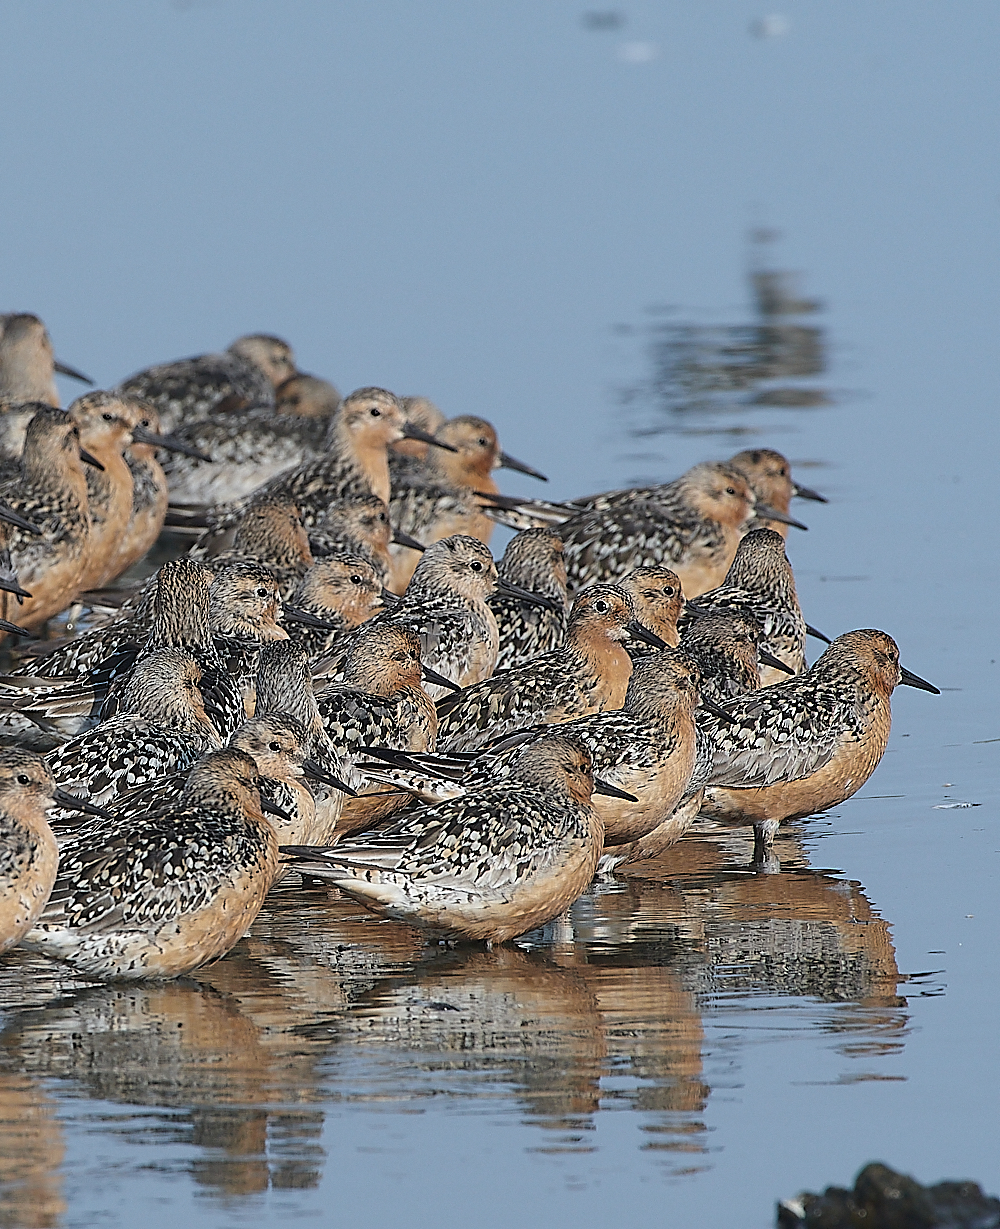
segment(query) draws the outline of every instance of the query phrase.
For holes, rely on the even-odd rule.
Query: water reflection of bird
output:
[[[546,923],[576,899],[593,876],[603,839],[602,822],[590,803],[593,791],[613,788],[594,780],[590,754],[582,740],[556,732],[521,750],[506,780],[477,794],[422,809],[331,849],[287,849],[295,866],[314,876],[328,879],[370,909],[442,936],[502,942]]]
[[[822,811],[851,797],[870,777],[886,749],[891,722],[890,694],[899,683],[937,693],[937,689],[901,666],[897,644],[884,632],[863,629],[840,636],[805,674],[730,702],[727,707],[732,723],[714,723],[708,718],[715,746],[712,769],[706,782],[705,812],[714,818],[753,825],[756,845],[762,853],[771,844],[780,821]]]
[[[64,962],[80,974],[99,980],[141,980],[179,977],[225,954],[245,932],[257,914],[278,870],[276,836],[262,809],[259,772],[253,760],[243,752],[225,749],[209,754],[193,768],[178,805],[134,818],[126,834],[119,832],[116,820],[94,819],[67,838],[60,851],[60,868],[48,904],[22,942],[29,949]]]

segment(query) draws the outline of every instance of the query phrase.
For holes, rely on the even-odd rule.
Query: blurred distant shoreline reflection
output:
[[[618,335],[637,335],[644,339],[648,374],[640,381],[619,391],[619,402],[633,417],[630,433],[636,437],[675,434],[762,435],[788,431],[790,424],[767,421],[761,416],[774,410],[805,410],[832,406],[836,398],[820,379],[828,369],[826,330],[811,319],[822,311],[823,303],[800,293],[801,274],[769,267],[766,248],[779,237],[775,231],[761,229],[751,232],[751,257],[748,275],[752,318],[733,322],[664,321],[640,328],[625,325],[615,328]],[[679,315],[683,308],[653,308],[648,313]]]

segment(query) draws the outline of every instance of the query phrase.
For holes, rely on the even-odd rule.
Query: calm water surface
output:
[[[797,505],[812,530],[789,541],[807,617],[832,635],[853,626],[883,626],[899,638],[907,665],[945,688],[940,698],[900,688],[888,756],[860,796],[834,811],[782,829],[775,867],[752,868],[748,832],[699,826],[664,860],[592,889],[573,908],[571,918],[499,951],[436,949],[407,928],[374,920],[340,897],[283,884],[235,952],[196,980],[149,988],[93,987],[61,977],[56,967],[16,951],[0,964],[0,1224],[35,1226],[134,1224],[203,1226],[402,1219],[414,1225],[602,1225],[624,1216],[633,1224],[770,1225],[775,1198],[847,1178],[875,1156],[928,1180],[969,1175],[1000,1189],[995,1140],[997,769],[1000,746],[990,594],[970,582],[990,543],[984,515],[991,497],[967,444],[946,432],[933,441],[908,434],[905,403],[844,392],[865,377],[813,302],[786,275],[755,281],[757,306],[731,318],[659,314],[612,332],[608,350],[623,372],[612,422],[593,426],[613,443],[601,486],[641,476],[673,477],[691,462],[761,442],[787,451],[804,481],[830,495],[830,506]],[[758,236],[757,275],[768,238]]]

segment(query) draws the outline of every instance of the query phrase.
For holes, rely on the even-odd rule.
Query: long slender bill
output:
[[[633,619],[626,624],[626,629],[632,637],[648,644],[655,648],[660,649],[667,647],[666,642],[639,622]]]
[[[757,501],[755,508],[755,515],[760,519],[777,521],[804,531],[808,530],[807,526],[786,514],[782,513],[761,501]]]
[[[640,801],[637,797],[606,782],[595,777],[593,783],[593,792],[599,794],[617,798],[634,803]]]
[[[908,686],[927,691],[933,694],[941,694],[940,690],[932,684],[901,666],[901,683]]]
[[[542,481],[548,481],[546,476],[525,463],[518,460],[505,452],[501,452],[498,457],[497,468],[507,468],[533,477]]]

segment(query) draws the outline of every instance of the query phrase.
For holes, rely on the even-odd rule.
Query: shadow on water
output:
[[[55,967],[16,951],[0,967],[0,1158],[0,1224],[59,1225],[66,1209],[61,1174],[65,1145],[61,1120],[81,1117],[80,1099],[97,1103],[84,1114],[87,1132],[142,1150],[141,1163],[168,1174],[187,1173],[197,1189],[228,1199],[317,1186],[324,1172],[323,1125],[328,1112],[513,1114],[524,1129],[523,1147],[539,1154],[601,1151],[595,1125],[602,1114],[630,1111],[639,1151],[653,1153],[664,1177],[711,1167],[706,1116],[720,1054],[730,1075],[744,1047],[774,1041],[772,1012],[781,1010],[781,1040],[796,1032],[824,1035],[848,1069],[840,1082],[880,1079],[879,1060],[903,1047],[909,1023],[889,930],[857,884],[808,865],[794,825],[778,839],[781,875],[749,865],[750,842],[708,824],[697,829],[661,863],[647,863],[628,878],[595,884],[564,919],[514,946],[496,949],[428,947],[412,929],[370,918],[336,893],[301,893],[293,882],[276,891],[245,941],[196,981],[134,987],[89,987],[61,980]]]

